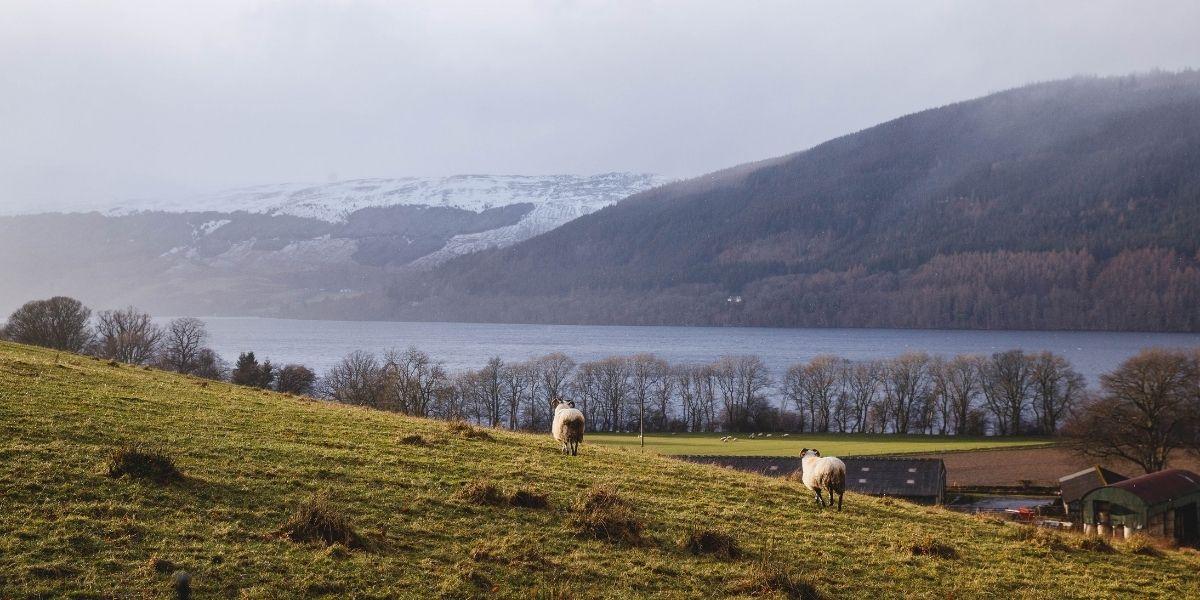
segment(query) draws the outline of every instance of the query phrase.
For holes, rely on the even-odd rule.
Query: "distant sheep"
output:
[[[833,496],[836,491],[838,498],[837,509],[840,513],[845,488],[846,472],[846,467],[842,460],[835,457],[821,457],[820,452],[815,449],[804,448],[801,452],[802,481],[804,485],[814,492],[816,499],[823,509],[826,505],[825,501],[822,495],[822,490],[829,491],[829,506],[833,505]]]
[[[585,421],[583,413],[574,407],[574,402],[560,401],[555,406],[554,418],[552,428],[552,434],[555,440],[562,444],[562,454],[569,453],[573,456],[577,455],[579,445],[583,440]]]

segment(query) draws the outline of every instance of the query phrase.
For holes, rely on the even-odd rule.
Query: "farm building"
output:
[[[1071,521],[1080,521],[1082,516],[1081,507],[1081,502],[1084,496],[1092,490],[1128,479],[1127,477],[1097,465],[1089,468],[1060,478],[1061,499],[1065,513]]]
[[[1127,537],[1139,532],[1154,536],[1171,538],[1182,544],[1194,544],[1200,541],[1200,475],[1185,470],[1170,469],[1117,482],[1088,492],[1081,500],[1085,532]]]
[[[871,495],[896,497],[923,504],[943,504],[946,484],[946,471],[943,460],[928,458],[886,457],[865,456],[861,457],[840,457],[847,465],[847,476],[846,487],[848,491]],[[786,476],[800,469],[800,457],[756,457],[693,455],[675,457],[692,462],[721,466],[771,476]]]

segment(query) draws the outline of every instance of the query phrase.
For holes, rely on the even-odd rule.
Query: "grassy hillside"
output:
[[[820,513],[795,484],[587,444],[579,458],[562,457],[547,436],[491,432],[487,438],[467,438],[445,424],[262,392],[9,344],[0,346],[0,598],[166,596],[171,572],[184,568],[193,575],[196,597],[469,597],[493,594],[509,597],[724,597],[792,589],[804,577],[824,597],[1128,597],[1137,593],[1176,598],[1200,595],[1200,557],[1190,551],[1168,551],[1156,558],[1120,548],[1110,554],[1080,549],[1070,539],[1023,535],[1020,529],[934,509],[849,494],[843,514]],[[632,516],[646,527],[641,545],[582,536],[573,523],[575,501],[596,483],[609,484],[632,505]],[[365,549],[291,542],[279,532],[298,505],[320,490],[357,530]],[[153,442],[174,459],[185,479],[167,484],[105,473],[109,451],[128,442]],[[541,509],[475,503],[460,496],[465,484],[490,478],[507,491],[520,486],[549,494],[550,507]],[[717,527],[735,535],[743,550],[741,559],[689,553],[676,542],[694,528]]]
[[[1046,438],[1019,438],[895,435],[816,433],[790,434],[785,437],[778,433],[765,437],[750,438],[747,434],[736,434],[737,441],[723,442],[724,433],[708,434],[651,434],[646,436],[645,448],[649,451],[670,455],[788,456],[797,456],[802,448],[818,448],[826,455],[874,455],[924,452],[928,453],[999,448],[1036,447],[1050,445]],[[639,442],[636,434],[601,434],[591,434],[589,440],[594,443],[639,450]]]

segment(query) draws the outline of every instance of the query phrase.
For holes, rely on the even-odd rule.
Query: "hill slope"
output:
[[[1047,597],[1056,595],[1194,597],[1200,592],[1197,554],[1171,551],[1158,558],[1128,553],[1102,554],[1021,540],[1014,529],[937,509],[849,495],[844,513],[819,513],[797,485],[585,444],[580,458],[561,457],[548,437],[494,432],[490,440],[464,439],[441,423],[287,397],[10,344],[0,344],[0,586],[0,597],[163,595],[172,569],[185,569],[193,575],[198,597],[467,597],[494,594],[507,597],[698,597],[755,591],[741,583],[763,562],[803,570],[821,594],[831,597]],[[640,547],[576,536],[570,524],[572,502],[597,481],[613,484],[634,506],[650,540]],[[294,543],[276,535],[294,506],[323,489],[372,547],[354,551]],[[120,444],[132,441],[155,442],[175,460],[187,479],[167,485],[104,475],[103,456]],[[550,509],[476,505],[455,497],[464,484],[483,477],[510,488],[521,484],[549,494]],[[691,528],[716,526],[735,532],[747,553],[741,560],[691,555],[674,542]],[[958,558],[914,556],[906,547],[927,533],[955,550]],[[425,447],[400,442],[413,434],[430,441]]]
[[[392,291],[398,318],[651,324],[1200,330],[1200,71],[1103,79],[1083,78],[1033,85],[906,116],[799,153],[657,188],[510,248],[463,257],[424,278],[399,282]]]

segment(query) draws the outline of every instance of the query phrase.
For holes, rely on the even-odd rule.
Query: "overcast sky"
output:
[[[1200,1],[970,2],[630,1],[461,2],[241,1],[112,1],[1,0],[0,5],[0,205],[104,206],[121,199],[184,194],[247,184],[409,175],[594,173],[627,169],[682,177],[793,151],[903,114],[1035,81],[1072,76],[1200,67]]]

